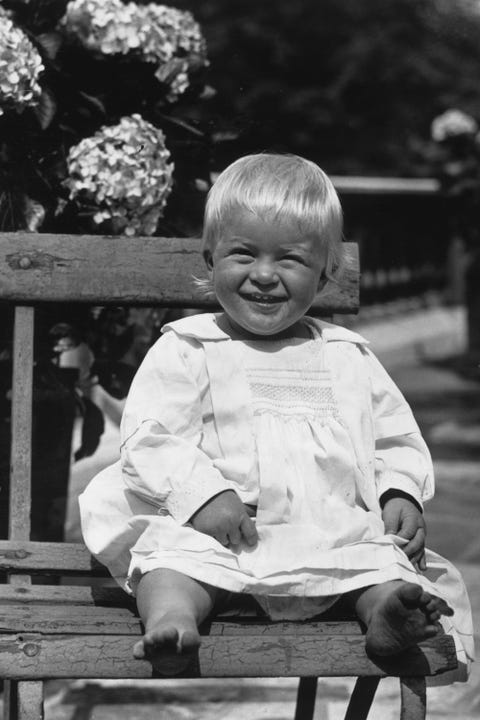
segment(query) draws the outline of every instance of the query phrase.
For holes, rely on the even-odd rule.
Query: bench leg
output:
[[[315,705],[317,686],[318,679],[315,677],[301,677],[298,684],[296,707],[294,720],[313,720]]]
[[[4,702],[4,720],[43,720],[44,716],[43,693],[43,681],[6,681],[5,685]]]
[[[350,698],[345,716],[345,720],[366,720],[370,709],[379,683],[381,678],[374,676],[368,676],[364,677],[358,677]]]
[[[400,677],[401,707],[400,720],[425,720],[426,714],[426,682],[425,677]]]
[[[3,713],[3,720],[15,720],[18,713],[17,704],[17,688],[18,682],[5,679],[4,684],[3,700],[4,698]]]

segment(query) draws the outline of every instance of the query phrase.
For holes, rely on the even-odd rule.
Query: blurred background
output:
[[[429,544],[459,565],[469,586],[478,619],[480,472],[480,0],[296,0],[295,4],[284,0],[179,0],[170,6],[139,0],[0,0],[0,231],[53,232],[84,235],[127,234],[142,244],[142,236],[199,236],[206,193],[217,173],[241,154],[265,151],[294,152],[314,160],[332,177],[344,207],[346,240],[359,243],[361,263],[361,309],[358,316],[335,319],[362,332],[408,398],[432,451],[437,477],[437,495],[428,508]],[[34,538],[80,541],[77,496],[96,472],[118,457],[118,423],[133,374],[165,322],[179,316],[180,310],[115,308],[52,305],[38,309],[34,401]],[[207,686],[204,709],[179,687],[186,704],[179,709],[176,693],[155,696],[154,705],[172,698],[166,717],[236,717],[255,706],[262,718],[286,718],[290,711],[272,703],[271,692],[288,704],[294,685],[250,686],[230,688],[231,705],[215,706]],[[0,537],[7,537],[12,314],[2,305],[0,319]],[[49,718],[77,717],[82,699],[81,717],[110,717],[104,684],[91,689],[52,686]],[[429,717],[480,717],[479,674],[476,670],[470,684],[448,695],[434,694]],[[345,687],[329,685],[320,710],[332,720],[345,698]],[[378,717],[389,718],[395,691],[388,688],[378,702]],[[151,717],[147,700],[144,709],[129,717]]]

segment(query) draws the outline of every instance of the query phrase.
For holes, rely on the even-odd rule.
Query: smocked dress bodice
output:
[[[307,340],[241,342],[238,347],[250,390],[257,458],[258,494],[257,523],[261,524],[288,524],[293,534],[315,532],[316,542],[325,548],[365,539],[384,532],[381,520],[360,505],[357,490],[358,471],[354,449],[341,419],[330,372],[325,362],[321,339],[314,338]]]

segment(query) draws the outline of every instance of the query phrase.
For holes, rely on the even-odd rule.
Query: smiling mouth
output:
[[[274,296],[266,294],[258,293],[245,293],[241,295],[247,300],[262,304],[268,305],[272,305],[280,303],[286,299],[284,297]]]

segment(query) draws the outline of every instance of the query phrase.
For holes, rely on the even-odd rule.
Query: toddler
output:
[[[211,287],[223,311],[187,317],[164,326],[162,338],[151,348],[132,383],[121,425],[121,461],[94,478],[80,499],[85,543],[127,591],[135,594],[146,634],[134,647],[135,658],[148,657],[162,672],[175,655],[181,664],[200,644],[198,626],[231,592],[252,595],[271,619],[308,619],[323,612],[339,601],[355,613],[365,626],[367,652],[383,656],[394,654],[444,630],[454,636],[462,665],[473,655],[470,608],[462,580],[450,563],[425,548],[425,524],[421,504],[434,494],[431,459],[408,404],[359,334],[306,315],[317,293],[342,273],[342,211],[332,183],[317,165],[295,155],[257,154],[238,159],[221,174],[208,195],[202,248]]]

